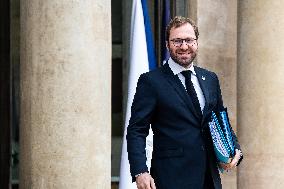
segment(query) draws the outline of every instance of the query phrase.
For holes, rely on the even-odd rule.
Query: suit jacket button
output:
[[[205,148],[203,144],[201,147],[201,148],[204,152],[205,150]]]

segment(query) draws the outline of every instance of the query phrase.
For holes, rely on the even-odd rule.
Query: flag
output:
[[[166,30],[166,27],[170,21],[171,18],[170,13],[170,0],[164,0],[163,3],[162,17],[161,40],[161,59],[163,63],[164,64],[169,58],[169,53],[166,47],[166,38],[165,34]]]
[[[146,0],[133,0],[132,11],[131,23],[130,46],[130,65],[128,81],[128,94],[126,114],[125,121],[125,126],[123,140],[121,160],[120,169],[120,176],[119,189],[136,189],[136,183],[132,183],[132,179],[130,173],[130,167],[128,159],[126,137],[127,128],[131,114],[131,106],[136,90],[137,83],[138,79],[141,74],[149,71],[156,68],[156,62],[151,29],[150,21],[147,8]],[[153,134],[151,128],[148,136],[146,139],[146,144],[147,166],[150,168],[151,164]]]

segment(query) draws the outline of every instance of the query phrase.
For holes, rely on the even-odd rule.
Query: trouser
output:
[[[209,161],[207,158],[207,163],[205,176],[203,189],[215,189],[211,173],[210,168]]]

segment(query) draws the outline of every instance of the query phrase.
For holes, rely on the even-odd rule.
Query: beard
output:
[[[189,49],[185,51],[180,50],[178,51],[176,50],[175,52],[173,49],[169,49],[169,53],[171,58],[178,64],[183,67],[187,67],[192,63],[195,58],[197,54]],[[191,55],[191,57],[189,58],[182,58],[181,55],[177,54],[180,52],[186,53],[190,53]]]

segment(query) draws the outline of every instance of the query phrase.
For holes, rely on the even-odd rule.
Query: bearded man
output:
[[[208,126],[208,122],[212,111],[217,111],[223,108],[223,102],[217,74],[193,65],[193,61],[197,54],[198,46],[198,28],[191,19],[182,17],[176,17],[168,24],[166,32],[166,44],[170,54],[170,58],[164,65],[157,69],[141,75],[138,81],[135,95],[132,106],[131,115],[127,131],[127,148],[131,174],[139,189],[221,189],[222,187],[218,167]],[[146,165],[145,140],[149,132],[150,124],[153,131],[153,150],[150,173]],[[236,155],[230,163],[218,165],[225,170],[229,170],[235,167],[239,162],[241,158],[241,154],[240,147],[233,133],[236,150]]]

